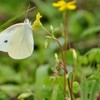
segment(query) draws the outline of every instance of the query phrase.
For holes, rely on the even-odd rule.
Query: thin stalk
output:
[[[66,75],[68,72],[66,68],[65,57],[63,52],[62,47],[59,41],[57,41],[59,40],[54,37],[53,36],[50,32],[43,27],[42,28],[48,33],[49,37],[50,35],[52,39],[56,40],[56,41],[58,44],[60,48],[60,52],[62,56],[62,60],[64,68],[64,100],[66,100]]]
[[[59,40],[51,36],[53,35],[47,30],[43,27],[42,27],[49,35],[49,37],[50,35],[52,39],[56,40],[56,41],[58,44],[60,48],[60,52],[62,56],[62,58],[64,69],[67,75],[68,72],[66,68],[65,59],[63,52],[62,47],[59,41],[57,41]]]
[[[74,66],[71,79],[71,88],[73,91],[73,86],[74,74],[76,64],[74,59],[74,63],[73,68]]]
[[[68,74],[68,70],[66,68],[65,56],[63,52],[62,47],[59,41],[57,41],[59,40],[54,37],[53,36],[50,32],[43,27],[42,28],[48,33],[49,37],[50,35],[52,39],[56,40],[56,41],[58,44],[60,48],[60,52],[62,56],[62,60],[64,68],[64,100],[66,100],[66,75]],[[71,100],[73,100],[72,89],[71,84],[69,78],[68,80],[68,85],[70,94]],[[70,41],[69,43],[69,48],[70,46]],[[67,35],[67,34],[66,33],[66,35]]]
[[[68,18],[66,14],[66,13],[63,14],[64,26],[64,33],[65,45],[65,50],[69,50],[71,48],[70,41],[70,36],[68,30]]]
[[[60,51],[62,56],[62,58],[64,69],[64,100],[66,100],[66,75],[68,72],[66,68],[65,58],[63,52],[62,47],[58,40],[56,38],[56,40],[60,47]]]
[[[63,16],[64,24],[64,34],[65,46],[65,50],[69,50],[71,47],[70,42],[70,38],[68,30],[68,18],[65,12]],[[69,78],[68,81],[68,86],[70,94],[71,100],[73,100],[72,87],[72,81],[70,82]],[[68,12],[67,11],[67,13],[68,13]]]

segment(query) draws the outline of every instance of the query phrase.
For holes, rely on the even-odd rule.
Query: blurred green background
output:
[[[34,44],[35,49],[32,56],[23,60],[14,60],[9,57],[7,53],[1,52],[0,53],[0,100],[17,100],[18,95],[28,90],[35,91],[36,95],[34,98],[34,100],[50,100],[50,96],[52,93],[52,88],[48,84],[46,89],[43,88],[44,85],[43,80],[47,77],[53,74],[52,68],[54,68],[55,64],[55,60],[54,56],[55,52],[59,53],[59,48],[56,42],[52,40],[48,40],[45,36],[46,36],[46,33],[41,29],[40,29],[36,31],[38,32],[33,31],[33,33],[35,45]],[[87,97],[87,95],[90,91],[95,94],[100,93],[100,61],[100,7],[100,0],[77,0],[77,10],[68,12],[68,19],[69,23],[68,25],[71,38],[71,46],[76,49],[78,57],[77,63],[76,65],[75,78],[80,84],[81,89],[79,93],[75,94],[76,98],[80,98],[81,93],[82,91],[82,95]],[[44,27],[45,27],[49,30],[50,30],[50,26],[51,24],[54,28],[55,36],[58,38],[62,45],[64,45],[64,43],[62,31],[62,24],[63,20],[62,13],[52,6],[52,3],[58,0],[0,0],[0,31],[1,31],[12,25],[16,23],[23,22],[25,18],[25,14],[21,15],[21,14],[27,10],[29,4],[30,4],[30,8],[32,7],[36,7],[35,9],[29,12],[28,12],[27,16],[33,24],[35,17],[38,11],[39,11],[43,17],[42,17],[41,21]],[[45,48],[45,42],[48,41],[48,48]],[[29,96],[26,100],[32,100],[33,97]],[[75,100],[86,100],[88,99],[83,99],[84,97]],[[63,94],[61,92],[61,98],[56,100],[64,100],[62,99],[61,99]],[[90,99],[88,100],[94,100],[95,96],[94,94],[94,98],[90,97]],[[11,19],[12,20],[7,23],[6,22]],[[15,20],[12,19],[14,18]],[[98,88],[93,88],[96,87]],[[38,98],[40,97],[41,99]],[[87,94],[86,93],[87,90]]]

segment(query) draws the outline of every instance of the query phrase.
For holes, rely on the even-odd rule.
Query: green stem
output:
[[[68,72],[66,68],[65,58],[64,55],[61,44],[60,44],[58,40],[56,38],[56,40],[60,47],[60,51],[62,56],[62,58],[64,69],[64,100],[66,100],[66,75]]]
[[[60,52],[62,56],[62,60],[64,68],[64,100],[66,100],[66,74],[68,74],[68,72],[66,68],[65,57],[63,52],[62,47],[59,41],[57,40],[59,39],[57,39],[47,30],[42,26],[43,29],[47,32],[49,36],[51,36],[52,39],[56,40],[56,41],[58,44],[60,48]]]
[[[69,50],[71,48],[70,43],[70,38],[68,30],[68,18],[66,14],[66,13],[65,11],[63,16],[64,22],[64,34],[65,46],[65,50]],[[70,82],[69,78],[68,80],[68,86],[70,94],[71,100],[73,100],[72,87],[72,83],[73,81]],[[67,13],[68,13],[68,12],[67,11]],[[66,74],[67,74],[67,73],[66,72]]]
[[[66,14],[66,13],[63,14],[64,24],[64,33],[65,45],[65,50],[69,50],[71,48],[70,43],[70,36],[68,30],[68,18]]]

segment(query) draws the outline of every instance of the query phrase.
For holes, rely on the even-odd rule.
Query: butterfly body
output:
[[[23,59],[28,57],[32,54],[34,47],[34,42],[32,32],[32,28],[30,23],[28,19],[27,19],[23,22],[25,23],[21,23],[13,25],[8,28],[2,32],[0,34],[0,51],[8,52],[8,54],[11,58],[16,59]]]

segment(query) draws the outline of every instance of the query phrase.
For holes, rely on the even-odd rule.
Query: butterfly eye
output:
[[[4,43],[7,43],[8,41],[9,40],[5,40]]]

